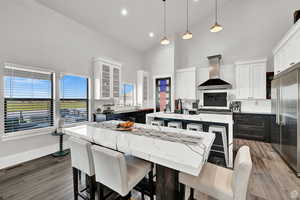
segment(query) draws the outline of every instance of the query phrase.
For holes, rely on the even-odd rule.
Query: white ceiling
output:
[[[163,17],[162,0],[77,0],[35,0],[38,2],[86,26],[121,42],[139,51],[144,51],[159,43],[161,37]],[[167,0],[167,28],[168,35],[184,32],[186,25],[186,0]],[[192,25],[214,12],[214,0],[190,0],[190,19]],[[122,8],[126,8],[128,10],[128,14],[126,17],[121,15],[120,12]],[[230,0],[219,0],[220,7]],[[155,37],[151,39],[148,35],[150,31],[155,33]],[[210,27],[203,27],[208,29]]]

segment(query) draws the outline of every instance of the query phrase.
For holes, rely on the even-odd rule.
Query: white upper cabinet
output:
[[[120,67],[114,66],[112,66],[112,82],[113,80],[112,88],[113,96],[111,97],[115,98],[119,98],[120,96],[120,84],[121,86],[120,77],[121,77],[120,70],[121,72]]]
[[[108,61],[101,59],[95,59],[94,62],[94,97],[96,100],[105,99],[118,98],[120,97],[121,77],[121,65],[117,63]]]
[[[140,71],[137,71],[137,102],[139,106],[149,106],[149,73],[145,71],[142,70],[138,70]]]
[[[236,97],[239,99],[248,99],[251,95],[251,88],[250,83],[251,85],[250,77],[250,73],[251,69],[250,65],[248,65],[240,64],[236,66],[236,87],[237,85],[236,92]]]
[[[266,76],[267,60],[265,59],[263,60],[250,61],[244,62],[240,62],[236,63],[236,98],[239,99],[265,99],[266,97]]]
[[[266,62],[261,62],[263,63],[257,63],[252,65],[252,73],[249,73],[253,76],[249,78],[253,81],[251,85],[252,91],[252,97],[255,99],[266,99]]]
[[[298,21],[287,33],[274,49],[273,51],[274,59],[274,71],[275,75],[299,62],[300,62],[300,53],[299,55],[300,47],[300,21]]]
[[[196,99],[196,68],[187,68],[185,69],[180,69],[176,71],[176,83],[175,81],[176,88],[175,92],[176,96],[176,99],[180,98],[183,99]]]

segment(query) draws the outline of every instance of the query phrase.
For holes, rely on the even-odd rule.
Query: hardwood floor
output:
[[[70,159],[70,155],[62,158],[54,158],[51,156],[48,156],[11,168],[4,170],[0,170],[0,200],[73,200],[72,177]],[[245,140],[234,140],[234,147],[235,150],[244,145],[250,146],[253,164],[253,169],[249,187],[248,200],[290,200],[299,193],[299,197],[293,199],[300,199],[300,180],[295,175],[287,166],[273,149],[270,144]],[[212,199],[212,198],[196,193],[196,198],[205,200]],[[140,199],[137,193],[134,193],[133,199]]]

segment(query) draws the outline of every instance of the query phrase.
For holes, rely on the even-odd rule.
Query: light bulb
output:
[[[163,45],[167,45],[171,43],[170,42],[169,40],[166,36],[162,38],[160,42],[162,46]]]
[[[191,39],[192,39],[193,36],[191,32],[188,31],[182,35],[182,39],[186,40]]]
[[[214,33],[219,32],[223,30],[223,27],[217,23],[215,23],[215,25],[210,28],[210,31]]]
[[[127,16],[128,14],[128,12],[126,8],[124,8],[121,10],[121,14],[124,16]]]
[[[153,38],[154,37],[154,33],[152,32],[150,32],[149,35],[149,37]]]

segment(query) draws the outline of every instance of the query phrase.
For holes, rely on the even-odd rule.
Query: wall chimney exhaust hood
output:
[[[201,90],[211,90],[228,89],[232,89],[232,85],[229,83],[221,79],[220,78],[220,63],[222,56],[220,55],[213,55],[215,56],[210,56],[208,57],[209,63],[209,79],[203,83],[198,86],[198,89]]]

